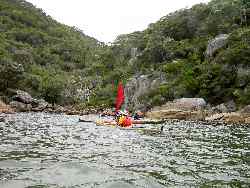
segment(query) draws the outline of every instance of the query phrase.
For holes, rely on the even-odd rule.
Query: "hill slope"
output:
[[[107,46],[84,34],[76,28],[72,28],[59,23],[48,16],[41,10],[22,0],[0,0],[0,95],[9,95],[9,88],[14,89],[18,88],[28,91],[34,96],[41,97],[52,103],[93,105],[98,106],[102,104],[109,106],[113,104],[115,93],[115,85],[121,79],[125,84],[129,78],[140,75],[160,75],[165,80],[154,89],[139,97],[139,102],[149,107],[162,104],[169,100],[182,97],[202,97],[212,104],[216,104],[233,100],[240,106],[249,103],[250,98],[250,3],[246,0],[214,0],[206,4],[198,4],[189,9],[180,10],[165,16],[157,22],[152,24],[144,31],[118,36],[116,40],[111,46]],[[223,41],[222,45],[215,49],[212,42],[218,45],[216,41]]]
[[[162,104],[169,100],[182,97],[202,97],[212,104],[216,104],[233,100],[239,105],[249,104],[250,98],[250,5],[250,1],[230,0],[214,0],[206,4],[198,4],[189,9],[180,10],[170,14],[162,18],[157,22],[149,26],[146,30],[118,37],[114,45],[115,48],[120,49],[120,56],[127,57],[123,54],[133,48],[137,50],[137,57],[133,60],[132,70],[140,71],[143,74],[151,74],[153,69],[154,72],[159,72],[165,77],[166,81],[160,85],[157,89],[150,91],[147,95],[140,97],[141,103],[146,103],[152,106]],[[225,44],[214,51],[212,55],[208,53],[208,45],[212,48],[216,48],[216,41],[222,40],[223,36],[226,36]],[[130,55],[127,59],[133,58]],[[213,39],[217,36],[216,40]]]
[[[34,96],[42,97],[51,102],[65,102],[65,98],[69,103],[75,100],[74,95],[75,90],[71,88],[73,83],[77,85],[74,87],[79,87],[80,81],[84,79],[83,69],[93,65],[93,63],[99,61],[96,57],[99,52],[105,46],[93,38],[85,35],[76,28],[69,27],[57,22],[47,15],[41,10],[36,8],[31,4],[21,0],[1,0],[0,3],[0,65],[0,91],[6,95],[7,88],[21,88],[32,93]]]

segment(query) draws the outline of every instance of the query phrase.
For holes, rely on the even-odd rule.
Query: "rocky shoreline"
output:
[[[156,119],[163,119],[169,122],[174,121],[190,121],[209,122],[213,122],[221,124],[250,124],[250,105],[247,106],[240,110],[236,111],[235,105],[232,100],[226,104],[221,104],[215,107],[211,107],[206,103],[204,99],[200,98],[182,98],[166,103],[165,105],[152,108],[151,110],[145,113],[145,118]],[[76,110],[73,106],[63,107],[62,106],[49,104],[49,103],[42,99],[36,99],[26,92],[19,90],[17,90],[11,101],[8,105],[0,100],[0,113],[35,112],[56,113],[60,114],[73,115],[77,115],[98,114],[98,109],[94,109]],[[113,113],[111,109],[106,109],[106,113],[107,112]]]
[[[240,110],[236,111],[236,105],[231,101],[225,105],[224,103],[214,107],[210,107],[210,105],[207,105],[204,99],[200,98],[182,98],[169,102],[162,106],[153,108],[145,114],[148,118],[161,119],[174,119],[190,121],[218,122],[229,124],[250,124],[250,105],[246,106]]]
[[[53,104],[53,105],[47,102],[43,99],[38,99],[34,98],[28,93],[24,91],[18,90],[17,90],[11,99],[13,100],[7,105],[4,102],[0,100],[0,113],[4,113],[33,112],[57,113],[63,113],[69,115],[82,115],[92,113],[96,113],[98,112],[94,109],[90,109],[82,111],[74,109],[76,108],[72,106],[70,106],[64,107],[59,105]]]

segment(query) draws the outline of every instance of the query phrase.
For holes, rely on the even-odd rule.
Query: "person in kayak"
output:
[[[117,115],[117,125],[123,127],[130,127],[132,124],[132,120],[129,116],[127,111],[126,110],[122,111],[121,109]]]
[[[134,117],[133,115],[134,120],[138,120],[144,117],[144,113],[140,112],[142,111],[137,111],[134,115]]]

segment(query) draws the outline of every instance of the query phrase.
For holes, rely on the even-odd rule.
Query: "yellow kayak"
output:
[[[137,130],[141,131],[146,134],[152,135],[157,134],[162,134],[164,126],[159,127],[161,128],[155,129],[144,129],[146,128],[145,124],[144,126],[141,125],[137,126],[139,125],[135,125],[128,127],[123,127],[117,126],[116,122],[115,121],[99,120],[94,123],[98,126],[108,126],[114,128],[118,128],[124,130]]]
[[[98,126],[107,126],[116,127],[117,125],[118,124],[114,121],[109,121],[105,120],[107,121],[103,120],[98,120],[94,122],[96,123],[95,124]]]
[[[129,127],[121,127],[116,124],[116,122],[111,120],[112,121],[98,120],[94,123],[98,126],[107,126],[115,128],[116,127],[120,129],[128,130],[143,129],[145,128],[145,126],[137,125],[133,125]]]
[[[134,125],[141,124],[162,124],[166,122],[166,120],[147,119],[143,119],[141,120],[132,120],[132,124]],[[79,118],[79,122],[92,123],[90,122],[95,123],[99,125],[116,125],[116,124],[115,120],[96,120],[98,121],[88,120],[83,118]]]

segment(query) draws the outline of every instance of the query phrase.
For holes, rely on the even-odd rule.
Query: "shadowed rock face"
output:
[[[164,80],[159,76],[145,75],[141,75],[132,78],[128,81],[125,87],[125,97],[126,95],[125,104],[126,108],[141,109],[142,109],[146,106],[145,105],[140,103],[139,98],[140,97],[153,90],[154,89],[156,89]]]
[[[229,36],[228,34],[223,34],[219,35],[213,39],[209,41],[206,52],[205,53],[205,54],[208,59],[212,58],[215,52],[219,49],[226,45],[227,41],[227,40]]]

